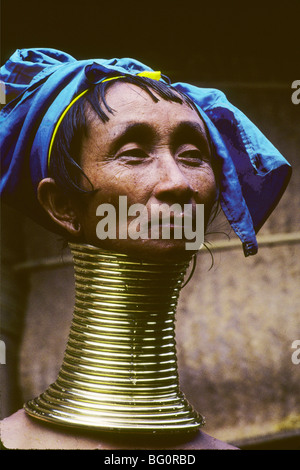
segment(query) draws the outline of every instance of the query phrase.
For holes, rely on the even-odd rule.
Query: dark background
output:
[[[33,47],[51,47],[66,51],[77,58],[90,58],[133,57],[169,75],[172,80],[192,80],[200,83],[213,82],[244,82],[291,83],[299,77],[300,71],[299,61],[300,37],[300,0],[274,2],[266,1],[226,1],[220,2],[183,0],[179,1],[97,1],[93,0],[79,1],[59,0],[46,1],[30,0],[24,1],[1,0],[2,14],[1,63],[8,59],[15,49]]]

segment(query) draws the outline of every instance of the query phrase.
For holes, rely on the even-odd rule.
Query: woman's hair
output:
[[[113,79],[99,83],[93,86],[80,98],[73,104],[65,116],[58,129],[54,142],[51,155],[49,172],[49,176],[53,178],[63,192],[75,195],[89,192],[94,190],[93,186],[83,171],[80,165],[80,159],[81,147],[83,139],[88,133],[89,122],[91,118],[90,108],[103,123],[109,121],[109,114],[113,114],[114,110],[107,103],[105,97],[107,89],[114,84],[117,79]],[[186,104],[196,111],[201,118],[199,111],[191,99],[163,81],[158,81],[145,77],[126,75],[121,78],[122,82],[130,83],[138,86],[143,90],[147,92],[154,102],[159,101],[159,98],[181,104]],[[83,177],[89,184],[91,190],[83,189],[81,182]]]

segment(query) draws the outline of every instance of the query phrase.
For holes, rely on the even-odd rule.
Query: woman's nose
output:
[[[188,179],[171,155],[161,159],[158,171],[158,181],[155,187],[154,195],[159,200],[166,203],[189,203],[192,197],[194,192]]]

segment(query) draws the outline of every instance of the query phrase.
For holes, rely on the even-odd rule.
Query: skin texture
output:
[[[190,204],[195,210],[196,204],[205,204],[205,224],[207,224],[211,210],[216,198],[216,182],[210,162],[210,149],[205,127],[198,114],[186,104],[170,102],[160,99],[157,103],[144,91],[134,85],[118,81],[107,91],[106,100],[114,112],[107,123],[103,124],[90,109],[88,113],[89,122],[89,133],[82,143],[81,156],[81,166],[96,190],[92,195],[84,196],[79,203],[68,199],[60,193],[53,180],[48,178],[39,184],[39,198],[41,203],[53,219],[68,231],[71,236],[93,245],[120,252],[132,253],[147,259],[161,259],[165,261],[190,257],[193,253],[185,248],[186,238],[175,239],[171,228],[171,235],[169,239],[118,239],[119,229],[125,229],[117,225],[117,239],[99,240],[96,233],[96,226],[100,219],[96,214],[97,207],[105,202],[111,204],[116,208],[118,221],[119,196],[127,196],[127,206],[138,203],[143,204],[147,209],[149,216],[154,205]],[[127,217],[127,228],[136,216]],[[82,185],[88,184],[83,180]]]

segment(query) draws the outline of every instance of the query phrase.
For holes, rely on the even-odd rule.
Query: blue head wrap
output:
[[[77,60],[68,54],[52,49],[24,49],[16,51],[1,69],[1,80],[4,84],[7,102],[0,114],[1,158],[1,194],[4,201],[22,211],[43,225],[48,226],[47,219],[37,200],[36,192],[39,182],[48,175],[48,152],[54,130],[58,120],[73,99],[92,85],[110,77],[128,74],[136,75],[142,72],[153,72],[152,69],[133,59],[113,59]],[[230,224],[242,242],[245,256],[252,255],[257,252],[256,234],[280,200],[291,175],[291,167],[285,159],[248,118],[228,101],[226,97],[220,90],[201,88],[184,83],[172,83],[173,87],[189,96],[196,105],[208,129],[215,152],[215,156],[221,164],[220,193],[221,206]]]

